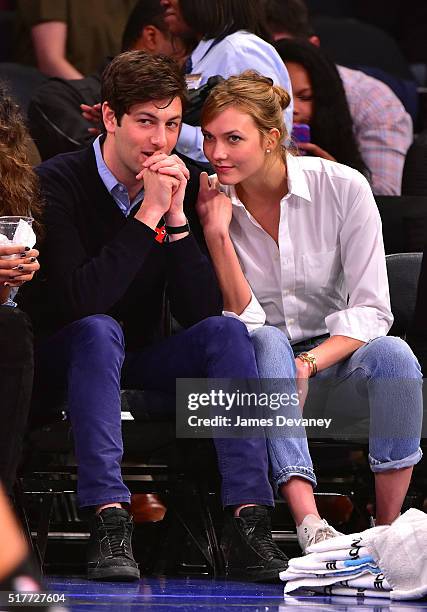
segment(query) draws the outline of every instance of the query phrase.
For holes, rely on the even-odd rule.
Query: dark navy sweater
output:
[[[126,218],[108,192],[98,174],[93,147],[80,151],[59,155],[41,164],[37,169],[46,203],[44,219],[47,237],[41,246],[41,270],[38,276],[20,290],[19,304],[32,318],[37,335],[51,334],[70,322],[94,314],[108,314],[120,322],[124,331],[127,348],[133,350],[154,342],[160,337],[162,303],[165,289],[170,302],[172,314],[183,327],[188,327],[209,316],[220,314],[222,307],[220,293],[212,265],[200,241],[202,233],[193,207],[197,196],[199,171],[194,167],[189,167],[191,175],[186,191],[185,210],[193,231],[190,236],[168,244],[160,244],[155,241],[156,232],[132,217]]]

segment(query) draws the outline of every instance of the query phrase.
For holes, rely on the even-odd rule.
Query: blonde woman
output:
[[[210,180],[205,172],[201,178],[198,211],[223,295],[225,315],[241,319],[252,333],[260,378],[276,378],[287,384],[289,393],[296,392],[295,378],[302,383],[299,411],[303,406],[311,376],[366,385],[370,407],[370,465],[375,476],[377,525],[390,523],[398,516],[410,482],[413,466],[423,456],[419,447],[422,413],[421,376],[419,366],[411,350],[401,339],[387,336],[392,320],[380,218],[370,187],[362,175],[349,167],[317,157],[295,157],[283,147],[287,135],[282,116],[290,100],[287,92],[251,70],[218,84],[205,102],[202,117],[205,154],[217,173]],[[312,494],[316,481],[305,437],[269,437],[268,444],[272,478],[277,491],[288,501],[295,520],[301,549],[321,538],[336,535],[320,518]],[[387,424],[387,433],[375,434]]]

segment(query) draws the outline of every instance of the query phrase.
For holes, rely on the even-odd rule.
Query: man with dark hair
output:
[[[186,92],[185,80],[173,59],[134,51],[117,55],[104,72],[102,82],[102,114],[106,132],[85,150],[60,155],[43,163],[37,170],[46,200],[46,238],[43,249],[43,276],[35,280],[38,291],[22,292],[21,299],[33,317],[36,331],[36,395],[46,403],[47,394],[66,392],[78,466],[78,496],[80,507],[91,508],[88,578],[103,580],[136,580],[140,574],[131,549],[132,519],[125,508],[131,497],[121,477],[120,465],[123,451],[120,415],[120,386],[167,392],[174,398],[176,378],[219,378],[252,379],[258,376],[253,346],[245,326],[235,319],[221,317],[222,301],[211,262],[194,238],[200,228],[193,208],[197,196],[199,172],[171,153],[178,138]],[[223,505],[229,508],[250,502],[258,505],[245,511],[250,514],[248,533],[236,525],[231,537],[235,570],[254,579],[276,578],[287,565],[287,559],[272,541],[266,506],[273,505],[265,438],[215,440],[222,481]],[[166,340],[161,337],[162,302],[165,290],[174,318],[186,329]],[[229,513],[228,522],[242,524]]]
[[[372,189],[375,195],[400,195],[403,170],[406,153],[412,142],[413,134],[411,118],[398,98],[389,87],[380,81],[360,71],[341,66],[337,66],[345,91],[354,126],[355,137],[364,162],[369,169]],[[320,46],[319,37],[315,35],[304,0],[265,0],[268,23],[274,39],[277,41],[283,38],[299,38],[308,39],[314,45]]]
[[[130,14],[122,36],[122,44],[121,48],[122,52],[130,50],[142,49],[154,53],[160,53],[171,56],[176,52],[181,54],[183,49],[180,39],[172,37],[165,24],[162,11],[159,0],[139,0]]]

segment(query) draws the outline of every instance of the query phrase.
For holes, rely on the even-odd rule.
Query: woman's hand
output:
[[[298,150],[302,150],[307,152],[307,154],[325,159],[332,161],[337,161],[333,156],[319,146],[312,143],[306,143],[302,142],[297,144]]]
[[[37,260],[39,253],[37,249],[31,249],[26,252],[26,247],[14,245],[10,246],[0,246],[0,286],[5,287],[18,287],[32,279],[35,273],[39,270],[40,266]],[[10,257],[11,255],[16,257],[9,259],[4,259],[4,257]]]
[[[37,259],[39,252],[35,249],[26,251],[24,246],[0,246],[0,304],[6,302],[9,297],[11,287],[19,287],[24,283],[32,279],[35,273],[40,267]],[[11,256],[16,256],[12,259],[3,259],[4,257],[8,258]]]
[[[301,360],[302,359],[295,359],[296,373],[296,380],[297,388],[299,399],[299,405],[302,413],[304,406],[308,393],[309,382],[310,372],[311,374],[310,364]]]
[[[227,236],[232,217],[232,204],[230,198],[223,193],[219,191],[215,185],[211,184],[207,172],[202,172],[200,176],[200,185],[198,199],[196,206],[197,212],[206,238],[208,235],[215,236]]]

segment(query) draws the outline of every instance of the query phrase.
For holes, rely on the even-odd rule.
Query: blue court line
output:
[[[206,600],[211,599],[220,598],[224,600],[227,599],[263,599],[274,598],[274,595],[255,596],[239,595],[234,596],[226,595],[214,595],[210,596],[196,595],[187,594],[189,595],[150,595],[114,594],[77,594],[64,592],[64,596],[71,598],[75,597],[98,598],[125,598],[125,597],[134,599],[137,598],[149,600],[155,598],[167,598],[184,599],[186,598],[193,599],[197,598]]]

